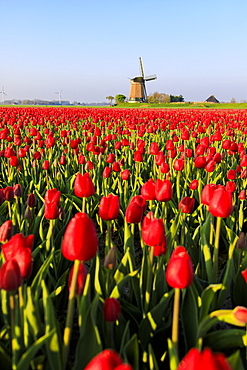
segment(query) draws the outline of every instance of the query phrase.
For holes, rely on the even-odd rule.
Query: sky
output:
[[[247,0],[169,0],[102,0],[38,0],[0,0],[1,27],[0,32],[0,92],[4,86],[5,99],[32,99],[57,100],[60,90],[62,100],[76,101],[86,103],[107,101],[105,97],[123,93],[128,98],[130,90],[130,79],[140,75],[139,57],[142,57],[145,75],[157,74],[157,79],[146,83],[147,93],[151,94],[156,91],[167,94],[182,95],[186,101],[203,101],[213,94],[219,101],[229,102],[234,97],[236,101],[247,100],[247,24],[246,20],[247,8]]]

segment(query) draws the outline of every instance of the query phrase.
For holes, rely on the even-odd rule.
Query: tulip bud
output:
[[[9,186],[5,187],[7,188],[2,189],[3,191],[4,200],[8,201],[12,201],[14,198],[14,192],[13,187]]]
[[[16,197],[21,197],[22,195],[22,188],[20,184],[15,184],[13,188],[15,198]]]
[[[87,197],[91,196],[95,194],[95,189],[89,173],[87,172],[83,175],[79,173],[77,175],[74,184],[74,194],[78,197]]]
[[[181,289],[189,287],[193,281],[193,267],[191,259],[185,248],[181,246],[176,247],[171,256],[167,266],[166,275],[167,283],[172,287]]]
[[[194,207],[195,203],[195,199],[190,197],[185,197],[179,202],[178,209],[181,209],[182,213],[187,213],[189,214],[193,212]]]
[[[106,298],[105,302],[104,303],[104,317],[105,321],[111,322],[115,322],[119,318],[121,309],[120,304],[118,300],[114,298]]]
[[[118,218],[120,207],[119,197],[116,195],[110,194],[107,196],[103,196],[101,199],[99,209],[99,216],[104,220],[113,220]]]
[[[84,370],[112,370],[116,369],[121,370],[132,370],[132,368],[130,365],[124,364],[121,358],[118,354],[118,353],[113,350],[109,349],[106,349],[94,357],[88,364]]]
[[[14,259],[12,260],[7,261],[1,266],[0,271],[0,288],[5,290],[8,291],[14,291],[18,289],[22,282],[22,279],[20,269],[18,264],[16,260]]]
[[[33,213],[30,207],[28,206],[27,206],[24,213],[24,218],[27,220],[31,220],[33,217]]]
[[[93,221],[84,213],[77,213],[70,221],[65,231],[62,243],[62,252],[63,256],[69,260],[73,260],[77,259],[81,261],[87,261],[94,257],[97,251],[98,244],[98,240],[96,230]]]
[[[10,220],[8,220],[3,223],[0,228],[0,242],[4,243],[12,237],[13,229],[12,221]]]
[[[111,270],[115,268],[117,260],[116,255],[116,248],[114,247],[112,247],[107,254],[104,262],[104,267]]]

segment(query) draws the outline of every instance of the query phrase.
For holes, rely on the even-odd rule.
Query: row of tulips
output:
[[[0,240],[2,244],[0,277],[1,299],[0,359],[5,369],[97,369],[152,369],[167,368],[180,370],[208,366],[212,369],[246,369],[247,277],[246,236],[246,209],[245,200],[247,156],[245,151],[246,115],[244,111],[207,111],[164,110],[64,109],[2,108],[0,112],[0,164],[1,168],[0,211]]]

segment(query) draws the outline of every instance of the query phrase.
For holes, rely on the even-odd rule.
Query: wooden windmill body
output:
[[[129,98],[129,102],[134,102],[132,103],[139,102],[147,102],[147,93],[145,83],[147,81],[158,79],[156,75],[153,75],[145,77],[144,73],[143,62],[142,64],[142,59],[141,57],[139,58],[140,66],[141,76],[135,77],[130,80],[131,85]]]

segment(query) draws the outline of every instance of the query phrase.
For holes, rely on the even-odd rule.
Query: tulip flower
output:
[[[196,348],[192,348],[182,360],[179,365],[177,369],[178,370],[194,370],[198,369],[223,370],[232,370],[232,369],[224,355],[220,353],[213,353],[210,348],[206,348],[201,352],[197,349]]]
[[[9,186],[5,187],[7,188],[2,189],[3,193],[4,200],[8,201],[12,201],[14,198],[14,194],[13,187]]]
[[[209,201],[209,211],[213,216],[218,217],[225,218],[231,215],[232,211],[232,194],[223,187],[221,186],[216,189],[213,193],[211,198]]]
[[[106,299],[104,303],[104,320],[110,322],[114,322],[119,319],[121,309],[120,304],[118,300],[114,298],[106,298]]]
[[[234,193],[236,190],[236,184],[232,181],[228,181],[226,184],[226,191],[228,191],[232,193]]]
[[[157,179],[155,186],[155,194],[156,200],[164,202],[170,201],[172,198],[173,193],[172,190],[172,185],[170,180],[163,180]]]
[[[203,203],[205,205],[209,205],[209,203],[212,197],[214,192],[217,188],[216,184],[206,184],[202,191],[201,196],[201,203]]]
[[[166,242],[165,230],[164,225],[163,219],[158,219],[153,217],[153,214],[154,213],[150,212],[144,217],[142,225],[142,238],[144,243],[149,246],[159,246]]]
[[[240,191],[239,196],[238,196],[240,200],[245,200],[246,198],[246,190],[244,189]]]
[[[116,195],[110,194],[107,196],[103,196],[101,199],[99,209],[99,215],[102,219],[107,221],[117,219],[119,214],[120,206],[119,197]]]
[[[198,187],[199,181],[196,179],[194,179],[190,184],[190,189],[192,190],[196,190]]]
[[[74,194],[78,197],[86,198],[91,196],[95,194],[95,189],[89,173],[87,172],[83,175],[79,173],[77,175],[74,184]]]
[[[17,156],[11,156],[9,162],[10,166],[15,167],[17,167],[19,165],[19,161]]]
[[[0,242],[4,243],[5,242],[11,238],[13,231],[13,227],[12,220],[8,220],[3,223],[0,228]]]
[[[105,178],[109,178],[111,174],[112,171],[110,167],[106,166],[104,169],[102,176]]]
[[[45,202],[44,217],[47,219],[53,220],[58,218],[59,217],[60,197],[60,191],[54,188],[55,189],[48,189],[45,194],[44,200]]]
[[[126,181],[127,180],[129,179],[130,175],[130,171],[127,169],[126,169],[121,172],[121,176],[122,180]]]
[[[98,246],[98,242],[96,230],[93,221],[84,213],[77,213],[70,221],[65,231],[62,243],[62,253],[65,258],[72,261],[77,260],[83,261],[87,261],[94,257],[97,251]]]
[[[22,186],[19,184],[15,184],[13,188],[14,196],[18,198],[22,196]]]
[[[182,159],[176,159],[174,163],[174,169],[177,171],[182,171],[184,168],[184,160]]]
[[[187,213],[189,214],[193,212],[194,207],[195,203],[195,199],[190,197],[185,197],[179,202],[178,209],[181,209],[182,214],[183,213]]]
[[[151,177],[146,183],[144,183],[141,189],[141,193],[142,197],[146,200],[154,200],[156,199],[155,188],[156,186],[154,181]]]
[[[84,370],[132,370],[131,366],[127,364],[124,364],[121,358],[118,354],[118,353],[113,350],[109,349],[106,349],[94,357],[87,365]]]
[[[185,248],[182,246],[177,246],[173,252],[168,263],[166,273],[166,278],[167,282],[171,287],[181,289],[189,287],[193,281],[193,267],[191,259]]]
[[[125,214],[127,224],[128,223],[138,223],[142,220],[144,212],[146,208],[146,201],[142,196],[138,196],[138,195],[132,198],[127,208]]]
[[[135,152],[134,155],[134,161],[137,162],[143,162],[143,158],[142,154],[139,150]]]
[[[16,260],[12,259],[7,261],[1,266],[0,271],[0,289],[3,289],[7,291],[14,291],[18,289],[18,288],[22,283],[22,279],[20,269],[18,264]]]
[[[36,207],[37,203],[37,200],[34,194],[32,193],[30,193],[27,198],[27,206],[31,208],[32,208]]]
[[[76,291],[76,295],[81,296],[83,292],[84,287],[87,275],[87,270],[83,262],[80,262],[78,274],[77,279]],[[73,265],[70,271],[68,281],[68,286],[70,292],[72,278],[74,270],[74,265]]]

